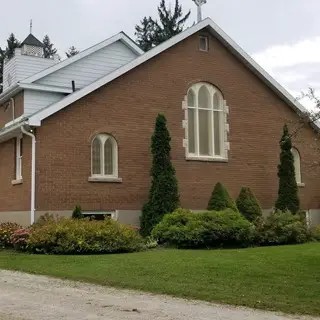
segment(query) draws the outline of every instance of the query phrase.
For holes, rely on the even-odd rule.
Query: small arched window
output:
[[[297,184],[302,184],[301,169],[301,162],[300,155],[299,151],[295,148],[291,148],[293,149],[291,150],[294,160],[295,173],[296,179]]]
[[[199,83],[194,85],[188,90],[187,99],[187,134],[187,157],[201,159],[215,158],[220,159],[227,159],[226,119],[227,108],[225,105],[221,92],[213,86],[206,83]]]
[[[91,171],[92,177],[109,178],[118,178],[118,152],[117,143],[115,139],[111,136],[106,134],[100,134],[95,136],[92,142],[91,153],[91,160],[92,166]]]

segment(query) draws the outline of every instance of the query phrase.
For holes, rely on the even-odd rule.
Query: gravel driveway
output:
[[[97,320],[101,319],[108,320],[120,319],[145,320],[188,320],[192,319],[201,320],[250,320],[313,319],[301,317],[288,317],[273,313],[234,307],[211,304],[197,301],[190,301],[169,297],[99,286],[67,281],[58,280],[46,277],[30,275],[22,273],[5,271],[0,271],[0,320],[18,320],[22,319],[33,320],[58,320],[62,319],[75,320]]]

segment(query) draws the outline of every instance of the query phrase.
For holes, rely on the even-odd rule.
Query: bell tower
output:
[[[21,44],[20,47],[15,49],[14,55],[11,59],[4,62],[3,73],[3,92],[7,91],[11,87],[16,84],[20,81],[29,77],[34,74],[39,72],[59,62],[58,54],[51,59],[44,57],[44,44],[35,37],[32,33],[32,19],[30,25],[30,34],[26,38]]]
[[[36,38],[32,33],[32,20],[30,20],[30,32],[26,39],[22,42],[20,47],[21,49],[21,54],[30,56],[43,57],[44,55],[44,47],[43,43]]]
[[[34,36],[33,36],[31,32],[23,42],[22,41],[21,48],[21,54],[24,55],[40,57],[43,57],[44,55],[44,46],[42,42],[41,42]]]

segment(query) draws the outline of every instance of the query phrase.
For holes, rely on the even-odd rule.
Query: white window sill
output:
[[[122,179],[121,178],[111,177],[89,177],[88,180],[89,182],[96,183],[122,183]]]
[[[305,183],[297,183],[297,186],[301,188],[304,188],[305,187]]]
[[[204,157],[198,156],[186,156],[186,160],[189,161],[196,161],[213,162],[228,162],[228,160],[227,158],[215,157],[208,157],[202,156]]]
[[[23,184],[23,179],[21,178],[22,179],[12,180],[11,184],[12,182],[12,185],[18,185]]]

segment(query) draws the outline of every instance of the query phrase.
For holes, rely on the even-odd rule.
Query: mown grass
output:
[[[305,245],[256,248],[237,250],[202,250],[198,251],[190,250],[174,250],[170,249],[128,254],[92,256],[48,256],[21,254],[10,252],[0,252],[0,268],[52,276],[61,278],[134,289],[183,297],[285,312],[303,314],[320,315],[320,242]]]

